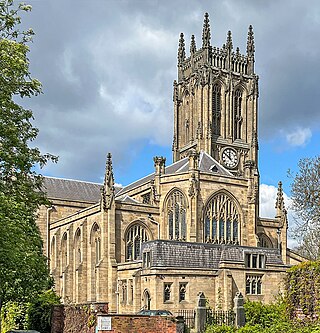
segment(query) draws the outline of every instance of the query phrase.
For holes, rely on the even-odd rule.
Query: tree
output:
[[[47,203],[45,196],[41,189],[42,181],[42,176],[35,171],[36,166],[43,167],[49,160],[56,161],[55,157],[49,154],[42,155],[37,147],[30,147],[30,143],[37,137],[38,130],[32,124],[33,114],[31,110],[27,110],[17,103],[22,99],[41,93],[41,83],[37,80],[32,78],[29,69],[29,61],[27,56],[29,49],[27,45],[33,34],[32,30],[20,31],[19,26],[21,19],[19,15],[23,11],[31,11],[31,6],[23,4],[16,6],[13,0],[0,0],[0,311],[3,304],[9,301],[21,301],[28,300],[41,291],[49,287],[50,279],[48,272],[46,259],[42,253],[42,240],[36,223],[37,211],[40,205]]]
[[[291,189],[292,207],[296,215],[296,227],[293,232],[294,235],[300,242],[298,249],[300,253],[311,259],[320,259],[320,155],[313,158],[305,158],[300,160],[298,164],[299,171],[293,175],[289,173],[293,178]]]

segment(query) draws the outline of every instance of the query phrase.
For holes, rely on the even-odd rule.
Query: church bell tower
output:
[[[248,32],[246,54],[242,55],[237,47],[234,51],[231,31],[228,32],[226,42],[221,48],[211,46],[211,35],[208,12],[204,18],[201,48],[197,49],[194,34],[191,37],[189,58],[186,54],[186,47],[183,33],[180,34],[178,53],[178,79],[173,83],[174,119],[173,162],[177,161],[187,156],[190,149],[194,149],[198,152],[202,150],[206,152],[236,176],[245,176],[245,170],[249,168],[257,173],[258,157],[257,124],[258,100],[258,77],[254,72],[254,54],[255,50],[253,30],[250,24]]]

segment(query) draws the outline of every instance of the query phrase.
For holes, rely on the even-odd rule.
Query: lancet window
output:
[[[239,214],[236,206],[233,200],[226,194],[222,193],[212,198],[208,204],[205,210],[204,225],[204,233],[205,241],[214,243],[235,244],[239,244]]]
[[[126,240],[126,260],[129,261],[136,260],[140,259],[141,253],[141,249],[142,243],[143,243],[149,240],[149,239],[146,228],[145,228],[139,224],[133,224],[135,225],[131,226],[127,233]]]
[[[66,266],[67,266],[68,262],[68,248],[67,243],[68,237],[66,232],[65,232],[62,237],[61,246],[61,256],[62,266],[61,264],[63,271]]]
[[[50,266],[51,270],[55,269],[56,267],[56,238],[57,237],[53,236],[51,242],[50,259]]]
[[[98,225],[96,224],[95,223],[92,229],[91,240],[92,251],[94,251],[92,258],[95,260],[95,264],[98,265],[101,259],[101,238],[100,229]]]
[[[186,202],[185,197],[179,190],[175,190],[169,197],[167,201],[167,211],[168,231],[169,239],[173,240],[185,241],[187,236],[186,219]]]
[[[220,126],[221,110],[221,87],[218,83],[213,86],[212,99],[212,127],[213,134],[220,135],[220,130],[221,124]]]
[[[75,261],[76,267],[80,264],[82,260],[81,245],[81,232],[79,228],[78,228],[75,234],[74,246],[75,256]]]
[[[240,89],[237,89],[234,94],[234,101],[233,105],[234,109],[234,139],[239,139],[241,138],[241,134],[242,120],[243,120],[242,115],[242,93]]]

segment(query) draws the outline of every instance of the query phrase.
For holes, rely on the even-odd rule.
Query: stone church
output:
[[[281,292],[286,268],[302,260],[299,256],[287,248],[287,216],[280,182],[275,206],[275,219],[261,218],[259,214],[258,127],[258,76],[255,72],[255,50],[253,28],[249,27],[245,55],[233,47],[232,34],[228,32],[226,42],[221,48],[212,46],[209,20],[207,12],[204,18],[201,47],[197,49],[195,37],[191,35],[190,52],[187,56],[184,35],[180,35],[178,51],[178,77],[173,83],[174,130],[173,143],[173,164],[167,165],[164,157],[154,157],[154,172],[124,187],[115,186],[111,153],[107,157],[105,175],[103,184],[45,177],[45,188],[53,206],[41,208],[38,223],[43,236],[46,254],[49,258],[51,273],[55,281],[55,289],[65,303],[109,302],[110,312],[135,313],[142,308],[171,310],[194,309],[198,293],[203,291],[211,308],[230,309],[236,292],[240,291],[246,299],[270,302]]]

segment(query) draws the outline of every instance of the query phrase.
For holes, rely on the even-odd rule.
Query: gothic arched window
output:
[[[167,200],[167,210],[168,231],[169,239],[173,239],[183,241],[185,241],[187,236],[186,219],[186,202],[185,197],[179,190],[175,190],[169,197]]]
[[[241,107],[242,103],[242,93],[240,89],[237,89],[234,94],[234,104],[233,102],[234,112],[234,139],[240,139],[241,137],[241,129],[243,117],[242,119],[242,111]]]
[[[212,98],[212,128],[213,134],[220,135],[221,127],[220,123],[221,113],[221,88],[219,84],[215,84],[213,87]]]
[[[75,261],[76,267],[80,264],[82,260],[81,245],[81,232],[79,228],[78,228],[75,234],[74,246],[75,254]]]
[[[258,234],[259,243],[259,247],[270,248],[272,248],[273,247],[272,242],[269,237],[265,234],[263,233],[259,233],[261,234]]]
[[[233,200],[226,194],[222,193],[212,198],[207,205],[205,210],[204,223],[204,236],[206,242],[234,244],[239,244],[239,214],[237,210],[236,206]]]
[[[148,234],[147,233],[146,228],[139,224],[135,224],[130,227],[130,228],[127,233],[126,238],[126,260],[129,261],[136,260],[140,259],[141,253],[141,244],[149,240]]]
[[[99,263],[101,259],[101,234],[99,226],[95,223],[93,227],[92,226],[91,237],[91,245],[92,261],[94,260],[95,265],[99,264]]]

